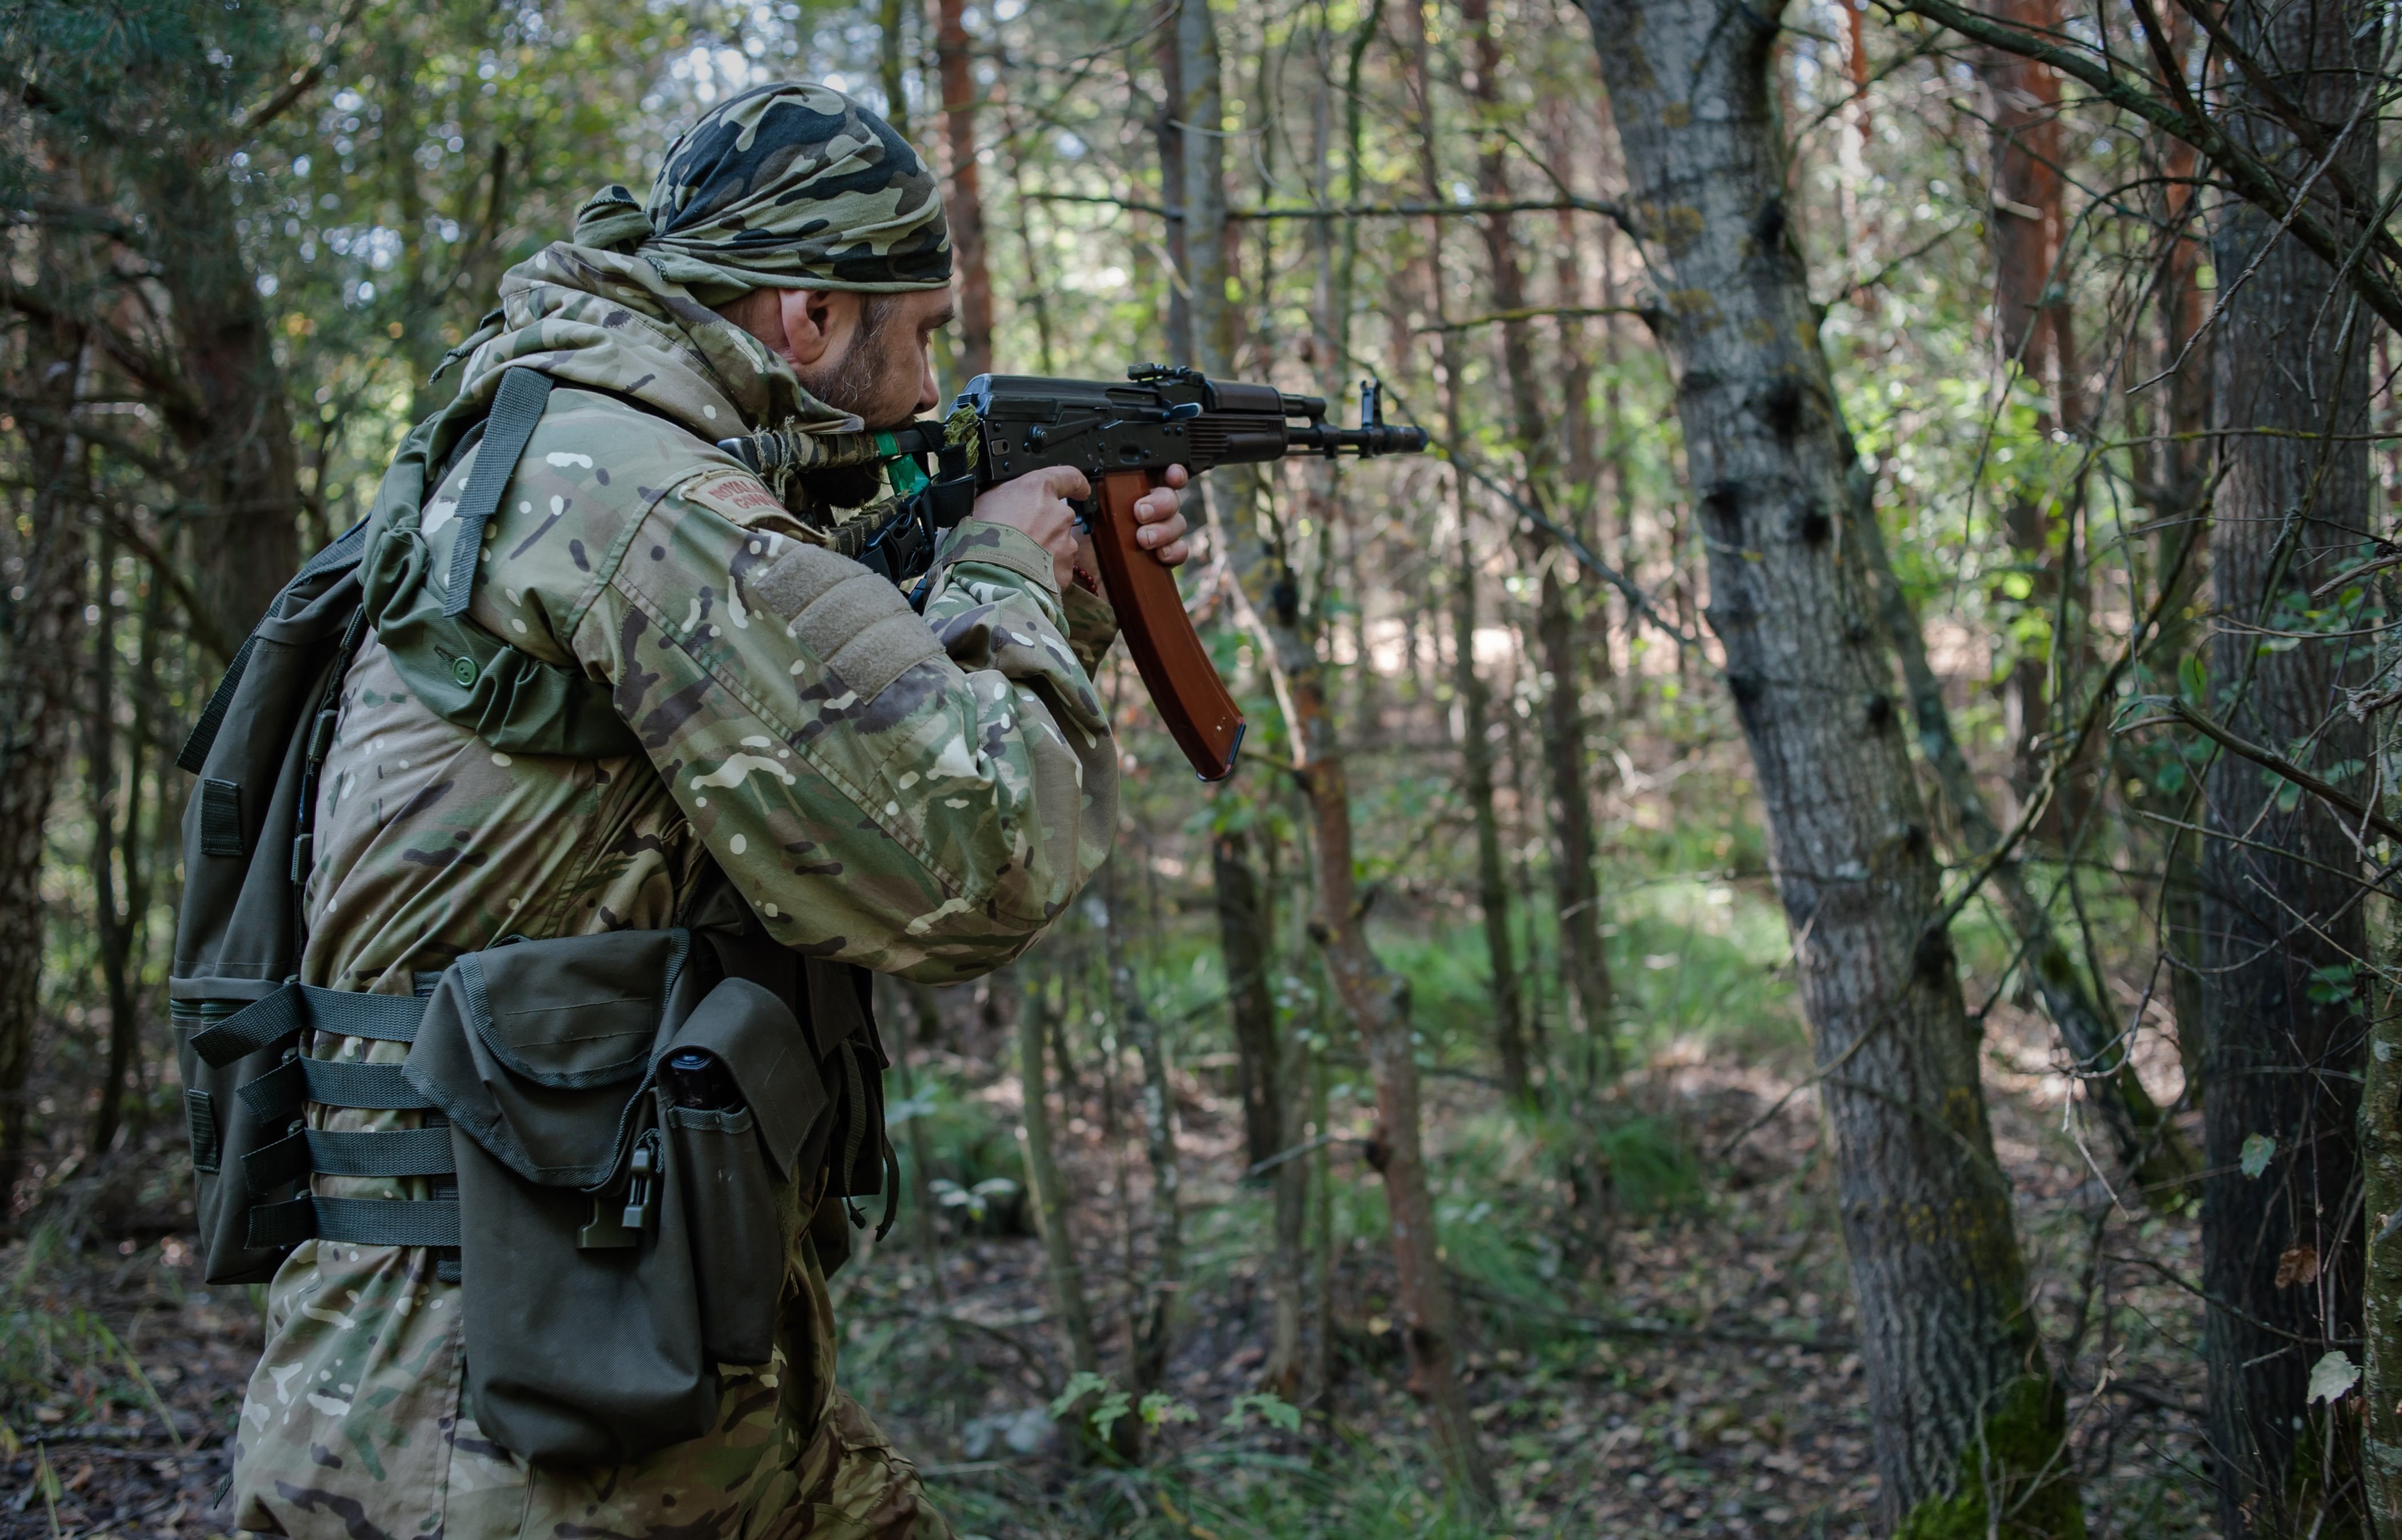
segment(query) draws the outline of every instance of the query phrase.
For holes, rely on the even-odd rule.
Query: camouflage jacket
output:
[[[502,941],[671,925],[711,856],[787,945],[816,955],[936,983],[980,975],[1027,947],[1106,857],[1115,817],[1117,752],[1088,672],[1114,636],[1106,604],[1055,586],[1049,556],[1020,531],[969,520],[944,550],[921,620],[893,587],[825,547],[823,511],[789,507],[712,442],[753,426],[858,427],[807,395],[785,364],[635,258],[558,243],[512,271],[503,284],[504,329],[469,360],[462,393],[490,397],[504,366],[537,365],[559,382],[486,537],[470,615],[495,635],[608,685],[645,757],[585,762],[504,754],[416,703],[372,637],[347,675],[317,815],[303,978],[324,986],[407,993],[413,975]],[[300,1535],[701,1534],[757,1533],[806,1490],[856,1489],[844,1502],[900,1503],[872,1424],[831,1393],[832,1342],[814,1260],[799,1239],[787,1278],[789,1331],[755,1396],[732,1383],[721,1432],[626,1471],[532,1471],[479,1436],[461,1392],[457,1288],[436,1282],[426,1250],[304,1243],[271,1285],[267,1348],[242,1409],[234,1481],[240,1528]],[[472,452],[427,494],[421,521],[436,574],[446,571]],[[426,1180],[319,1177],[320,1195],[423,1198]],[[310,1108],[312,1125],[331,1129],[407,1128],[421,1114]],[[319,1039],[320,1058],[397,1063],[402,1044]]]

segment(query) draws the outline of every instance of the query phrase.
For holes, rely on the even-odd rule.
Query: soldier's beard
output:
[[[865,295],[858,330],[841,354],[814,367],[795,370],[805,389],[825,405],[859,416],[870,430],[881,431],[904,426],[916,418],[919,363],[912,349],[893,346],[886,325],[899,303],[895,295]],[[835,508],[859,507],[874,498],[881,486],[881,467],[870,464],[836,467],[800,475],[801,486],[815,503]]]

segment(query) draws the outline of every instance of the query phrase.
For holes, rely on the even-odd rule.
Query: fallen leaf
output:
[[[2281,1254],[2275,1277],[2275,1287],[2282,1288],[2297,1284],[2309,1284],[2314,1282],[2320,1272],[2319,1257],[2314,1247],[2305,1244],[2299,1244],[2289,1248]]]

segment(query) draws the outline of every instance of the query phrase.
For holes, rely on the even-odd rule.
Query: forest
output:
[[[2401,24],[2368,0],[0,0],[0,1534],[222,1536],[229,1440],[261,1341],[262,1287],[201,1283],[169,987],[189,776],[177,751],[248,630],[301,560],[361,519],[403,435],[456,388],[435,370],[596,188],[646,186],[672,138],[712,103],[766,80],[817,80],[882,112],[939,173],[954,245],[958,320],[936,345],[943,394],[987,371],[1109,380],[1153,361],[1356,405],[1365,380],[1431,450],[1368,464],[1304,458],[1207,477],[1182,598],[1250,727],[1233,777],[1196,782],[1120,646],[1096,679],[1121,736],[1122,809],[1109,866],[1021,960],[970,985],[877,984],[901,1218],[833,1278],[842,1377],[962,1537],[2402,1536],[2402,652],[2399,415]]]

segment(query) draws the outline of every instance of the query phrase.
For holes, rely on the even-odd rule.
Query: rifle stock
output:
[[[1160,482],[1152,472],[1136,470],[1103,474],[1096,494],[1097,512],[1087,520],[1102,578],[1121,631],[1161,720],[1203,781],[1218,781],[1232,772],[1246,727],[1245,718],[1216,671],[1184,606],[1172,571],[1138,543],[1134,504]]]

